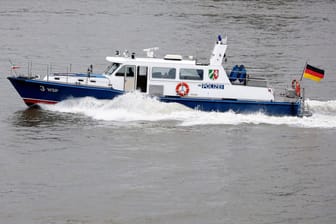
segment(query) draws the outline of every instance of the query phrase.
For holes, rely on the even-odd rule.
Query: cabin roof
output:
[[[107,58],[106,56],[106,60],[113,63],[122,63],[120,64],[130,63],[135,64],[133,63],[140,64],[149,64],[153,65],[158,64],[163,64],[172,65],[172,66],[177,64],[182,65],[196,65],[196,61],[194,60],[176,60],[157,58],[136,58],[132,59],[131,57],[122,57],[114,56],[112,57],[108,56]]]

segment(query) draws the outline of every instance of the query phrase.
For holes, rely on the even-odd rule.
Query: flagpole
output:
[[[12,68],[15,66],[12,62],[11,59],[8,59],[10,64],[11,64],[11,73],[13,70],[16,76],[17,76],[16,70]]]
[[[305,90],[306,89],[302,88],[302,92],[301,99],[302,99],[301,106],[301,116],[304,116],[305,110]],[[300,80],[300,82],[302,81],[304,73],[306,69],[308,63],[307,61],[309,60],[306,60],[306,62],[303,69]]]
[[[300,82],[301,82],[303,78],[304,72],[307,66],[307,59],[306,62],[301,75]]]

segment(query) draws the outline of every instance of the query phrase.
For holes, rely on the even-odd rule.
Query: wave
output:
[[[305,105],[314,113],[321,114],[325,114],[336,115],[336,100],[321,101],[313,100],[308,100],[310,99],[306,100],[306,104]]]
[[[185,114],[192,110],[180,104],[174,103],[163,103],[154,98],[138,92],[132,92],[117,97],[112,100],[100,100],[90,97],[69,99],[54,105],[40,105],[44,109],[54,111],[70,113],[83,114],[97,120],[114,121],[122,121],[126,122],[131,121],[147,121],[170,120],[176,120],[183,119]]]
[[[122,122],[143,121],[155,122],[156,121],[170,121],[168,120],[178,121],[178,125],[183,126],[208,125],[228,125],[251,124],[287,125],[292,127],[313,128],[336,128],[336,100],[324,101],[307,100],[306,105],[314,114],[310,117],[302,117],[304,118],[286,116],[282,117],[270,116],[261,113],[247,114],[237,114],[233,112],[206,112],[194,110],[177,103],[164,103],[159,101],[155,98],[146,95],[139,92],[134,92],[122,95],[111,100],[98,100],[94,98],[87,97],[78,99],[72,99],[66,100],[54,105],[42,105],[42,108],[47,110],[67,113],[82,114],[97,120]]]

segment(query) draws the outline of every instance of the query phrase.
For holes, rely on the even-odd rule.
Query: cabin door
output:
[[[135,66],[125,66],[125,72],[124,89],[126,91],[133,91],[135,88]]]
[[[138,66],[137,69],[136,87],[136,89],[142,92],[146,92],[147,91],[147,87],[148,67],[146,66]]]

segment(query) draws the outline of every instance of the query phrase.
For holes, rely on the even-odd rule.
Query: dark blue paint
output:
[[[164,102],[174,102],[179,103],[191,108],[200,110],[205,111],[221,111],[219,112],[231,111],[229,110],[239,113],[246,113],[261,112],[269,115],[284,116],[300,116],[300,108],[301,102],[263,102],[239,100],[231,100],[201,99],[186,98],[172,97],[163,97],[159,99]]]
[[[115,97],[124,93],[123,91],[116,90],[112,88],[108,88],[96,87],[84,85],[76,85],[57,83],[25,78],[19,77],[7,77],[11,82],[22,98],[28,98],[44,100],[52,101],[56,101],[58,102],[69,98],[92,97],[99,99],[111,99]],[[48,91],[48,89],[57,89],[57,92]],[[45,91],[40,91],[42,87]]]
[[[112,88],[94,87],[85,85],[76,85],[57,83],[19,77],[7,77],[11,82],[22,98],[28,98],[58,102],[69,98],[92,97],[99,99],[112,99],[115,97],[125,93],[122,91],[116,90]],[[216,111],[223,112],[231,110],[238,113],[245,113],[262,112],[269,115],[284,116],[300,116],[300,101],[294,102],[266,102],[238,100],[233,100],[225,99],[221,100],[215,99],[193,98],[181,97],[159,97],[160,101],[170,103],[170,102],[179,103],[191,108],[206,111]],[[49,91],[47,91],[57,89],[57,92]]]

